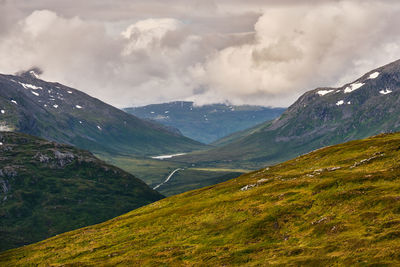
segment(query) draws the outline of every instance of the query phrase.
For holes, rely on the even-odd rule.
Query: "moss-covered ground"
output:
[[[0,253],[0,265],[82,265],[179,266],[219,266],[302,265],[325,266],[329,265],[352,266],[385,266],[400,265],[400,133],[384,135],[324,148],[277,165],[247,174],[220,184],[188,192],[161,200],[100,224],[65,233],[35,244]]]

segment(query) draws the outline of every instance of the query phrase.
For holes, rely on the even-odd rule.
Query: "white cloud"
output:
[[[44,72],[40,77],[72,86],[119,107],[177,100],[191,99],[200,104],[215,102],[245,103],[278,106],[290,105],[301,93],[319,86],[337,85],[348,82],[369,70],[397,59],[400,54],[399,39],[400,33],[398,16],[399,6],[398,2],[364,1],[294,1],[283,5],[278,1],[204,1],[195,1],[189,6],[187,1],[174,0],[174,4],[150,0],[146,3],[133,1],[126,6],[120,1],[85,1],[74,8],[51,1],[42,0],[35,3],[19,1],[20,6],[0,1],[0,72],[12,73],[38,65]],[[53,10],[35,10],[39,7],[48,7]]]
[[[256,37],[254,43],[224,48],[202,65],[197,65],[193,73],[201,80],[203,87],[209,88],[204,94],[196,98],[209,102],[211,98],[215,101],[222,101],[227,98],[234,103],[252,103],[283,106],[291,104],[302,92],[321,86],[338,85],[338,82],[347,82],[372,68],[396,59],[400,55],[400,51],[397,45],[400,31],[392,27],[400,22],[395,16],[399,8],[375,3],[368,3],[338,2],[312,6],[278,7],[268,9],[255,25]],[[391,51],[387,52],[389,46]]]

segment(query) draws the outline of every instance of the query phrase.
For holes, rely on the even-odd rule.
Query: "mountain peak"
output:
[[[204,146],[198,142],[182,136],[176,132],[172,132],[164,126],[154,122],[145,121],[124,112],[78,90],[57,83],[47,82],[36,77],[43,72],[38,68],[34,68],[16,75],[0,75],[0,129],[9,129],[30,134],[63,143],[72,144],[93,151],[117,151],[127,153],[144,154],[148,155],[186,152]]]
[[[19,76],[26,78],[28,78],[39,79],[41,74],[43,74],[43,71],[38,67],[33,67],[33,68],[26,70],[18,72],[16,75]]]

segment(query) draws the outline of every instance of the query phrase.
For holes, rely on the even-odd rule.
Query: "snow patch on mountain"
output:
[[[358,89],[364,85],[364,83],[357,82],[355,83],[354,83],[344,89],[344,93],[349,93],[354,91]]]
[[[369,75],[369,79],[374,79],[378,77],[380,73],[379,72],[375,72]]]
[[[39,94],[37,92],[31,91],[31,93],[37,96],[39,96]]]
[[[334,91],[335,90],[320,90],[316,93],[318,94],[322,96],[323,96]]]
[[[391,91],[393,90],[387,89],[379,91],[379,93],[385,95],[393,92]]]
[[[29,72],[31,75],[32,76],[36,78],[37,79],[39,79],[39,75],[33,70],[29,71]]]
[[[20,82],[18,83],[20,84],[26,89],[30,89],[34,90],[43,89],[42,87],[36,86],[31,84],[27,84]]]
[[[335,104],[338,106],[343,105],[344,104],[344,100],[340,100]]]

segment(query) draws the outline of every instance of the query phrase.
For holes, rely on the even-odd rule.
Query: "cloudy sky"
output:
[[[12,73],[38,66],[43,70],[42,79],[52,81],[57,81],[76,88],[119,107],[133,106],[179,100],[192,100],[199,104],[228,102],[235,104],[255,104],[267,106],[289,106],[304,92],[318,87],[335,86],[350,82],[369,70],[400,58],[400,2],[388,0],[353,0],[349,1],[331,0],[149,0],[0,0],[0,73]]]

